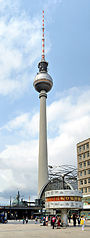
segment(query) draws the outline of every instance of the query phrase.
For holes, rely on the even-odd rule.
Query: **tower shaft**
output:
[[[48,181],[48,167],[47,150],[47,131],[46,114],[46,101],[47,95],[45,91],[46,90],[42,90],[39,95],[40,101],[40,119],[39,136],[39,150],[38,167],[38,196],[40,193],[41,188],[42,190],[43,185],[45,185]]]
[[[41,193],[44,187],[48,181],[48,164],[47,147],[47,130],[46,113],[46,102],[47,94],[51,89],[53,85],[53,81],[51,77],[48,73],[48,63],[45,59],[45,46],[44,29],[44,12],[43,10],[42,28],[42,55],[41,60],[38,64],[39,71],[36,76],[33,84],[36,91],[39,92],[40,104],[40,119],[39,136],[39,149],[38,166],[38,198],[40,198]]]

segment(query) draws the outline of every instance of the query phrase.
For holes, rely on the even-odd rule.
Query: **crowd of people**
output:
[[[40,219],[40,224],[41,222],[43,226],[48,226],[48,222],[50,223],[53,229],[55,228],[53,227],[59,228],[63,227],[63,219],[62,221],[60,216],[45,216]],[[71,217],[69,214],[68,219],[68,227],[70,224],[72,219],[73,223],[74,228],[76,225],[80,226],[80,224],[82,228],[82,232],[84,230],[86,218],[84,218],[84,216],[76,215],[78,214],[73,213],[73,214]],[[38,218],[35,218],[35,224],[37,219]]]
[[[73,220],[73,226],[76,226],[76,220],[78,224],[78,226],[83,225],[82,230],[84,230],[85,222],[86,219],[88,219],[83,216],[78,215],[74,213],[71,217],[69,214],[68,219],[70,224],[72,218]]]
[[[26,223],[27,225],[28,221],[28,217],[24,218],[23,216],[23,224]]]
[[[50,222],[51,225],[54,230],[54,226],[55,227],[59,228],[63,226],[63,221],[61,221],[61,218],[57,216],[58,217],[54,216],[49,216],[51,217],[45,216],[47,217],[43,216],[45,217],[41,218],[40,222],[41,222],[43,226],[48,226],[48,222]]]
[[[42,216],[42,217],[38,219],[37,215],[35,218],[35,223],[36,225],[39,221],[41,224],[41,225],[46,226],[48,226],[48,223],[49,221],[49,225],[50,223],[53,229],[56,227],[56,228],[60,228],[64,226],[65,225],[63,221],[60,216],[54,216],[56,215],[51,216],[45,215],[47,216]],[[71,216],[69,213],[68,217],[68,221],[66,226],[69,226],[71,222],[72,219],[73,223],[74,228],[77,225],[82,227],[82,231],[84,231],[84,229],[86,222],[87,218],[83,216],[78,215],[75,213],[74,212]],[[0,223],[7,223],[7,220],[4,215],[1,214],[0,217]],[[23,215],[23,224],[28,223],[28,219],[27,215],[25,218]]]
[[[73,226],[76,226],[76,220],[78,222],[78,226],[80,226],[81,224],[82,228],[82,232],[84,229],[87,218],[83,216],[78,215],[74,213],[73,216],[69,216],[68,219],[70,224],[71,219],[73,219]]]

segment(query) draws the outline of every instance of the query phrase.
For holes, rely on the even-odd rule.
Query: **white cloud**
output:
[[[17,131],[20,134],[25,137],[29,136],[27,137],[33,136],[31,137],[37,136],[39,129],[37,125],[39,125],[39,113],[37,113],[31,116],[31,114],[29,113],[25,113],[23,114],[19,116],[18,116],[12,120],[7,123],[7,125],[4,125],[1,129],[0,127],[1,132],[4,128],[5,131],[5,129],[11,132]]]
[[[86,89],[86,91],[80,89],[78,94],[77,88],[71,91],[69,91],[66,96],[63,97],[54,102],[49,106],[47,106],[48,129],[48,132],[51,137],[53,133],[56,133],[56,136],[60,135],[65,131],[71,132],[72,133],[76,131],[80,133],[82,129],[81,128],[85,126],[84,125],[88,125],[90,116],[90,104],[88,103],[90,99],[90,89]],[[38,132],[39,118],[39,114],[38,112],[36,113],[26,113],[22,114],[11,120],[5,125],[0,129],[0,130],[7,129],[7,130],[12,132],[20,130],[19,131],[19,133],[28,135],[37,136]]]
[[[16,0],[12,2],[12,0],[0,0],[0,14],[1,16],[4,15],[6,19],[12,15],[13,16],[18,13],[18,10],[20,1],[18,0]],[[7,13],[7,14],[4,13],[8,12]]]
[[[4,151],[0,153],[1,166],[0,181],[0,192],[3,192],[9,190],[13,190],[19,188],[23,190],[28,190],[29,192],[29,193],[37,189],[36,187],[37,181],[37,159],[36,155],[38,150],[37,143],[37,141],[33,140],[35,141],[23,142],[18,145],[14,145],[12,146],[8,145]],[[33,150],[34,147],[34,152]]]
[[[13,6],[13,4],[11,0],[9,1],[1,1],[0,4],[1,5],[2,13],[0,17],[0,94],[5,95],[15,94],[15,92],[17,96],[18,92],[23,93],[28,87],[29,83],[30,85],[30,80],[32,80],[32,69],[30,74],[30,71],[31,67],[37,58],[40,54],[40,51],[41,31],[39,18],[35,18],[31,19],[26,14],[22,12],[21,8]],[[16,9],[17,14],[11,14],[11,8],[13,12]],[[18,5],[16,0],[14,5]]]
[[[49,137],[52,137],[53,134],[53,139],[49,138],[49,159],[53,164],[61,164],[65,163],[65,164],[69,163],[75,165],[77,164],[76,155],[76,145],[78,142],[90,137],[90,132],[89,134],[90,128],[90,103],[89,105],[90,97],[90,89],[84,90],[79,89],[79,94],[77,94],[77,89],[73,91],[71,91],[71,94],[66,96],[61,99],[54,102],[49,106],[48,111],[48,116],[49,126],[48,124]]]

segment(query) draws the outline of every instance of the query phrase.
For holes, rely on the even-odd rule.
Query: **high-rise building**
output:
[[[80,192],[84,193],[82,194],[86,196],[86,195],[90,195],[90,138],[87,139],[83,141],[78,143],[77,146],[77,159],[78,175],[78,189],[82,191]]]
[[[48,73],[48,63],[45,59],[45,55],[44,48],[45,44],[44,33],[44,12],[43,10],[42,28],[42,55],[41,60],[38,65],[39,71],[36,76],[34,80],[34,86],[35,90],[39,92],[40,104],[40,119],[39,136],[39,150],[38,167],[38,198],[40,194],[40,193],[43,188],[46,183],[47,185],[48,179],[48,165],[47,148],[47,130],[46,113],[46,102],[47,94],[51,89],[53,85],[53,82],[51,77]]]

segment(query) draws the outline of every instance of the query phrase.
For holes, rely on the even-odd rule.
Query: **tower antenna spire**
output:
[[[44,9],[42,12],[42,61],[45,61],[45,44],[44,31],[45,27],[44,29]]]

